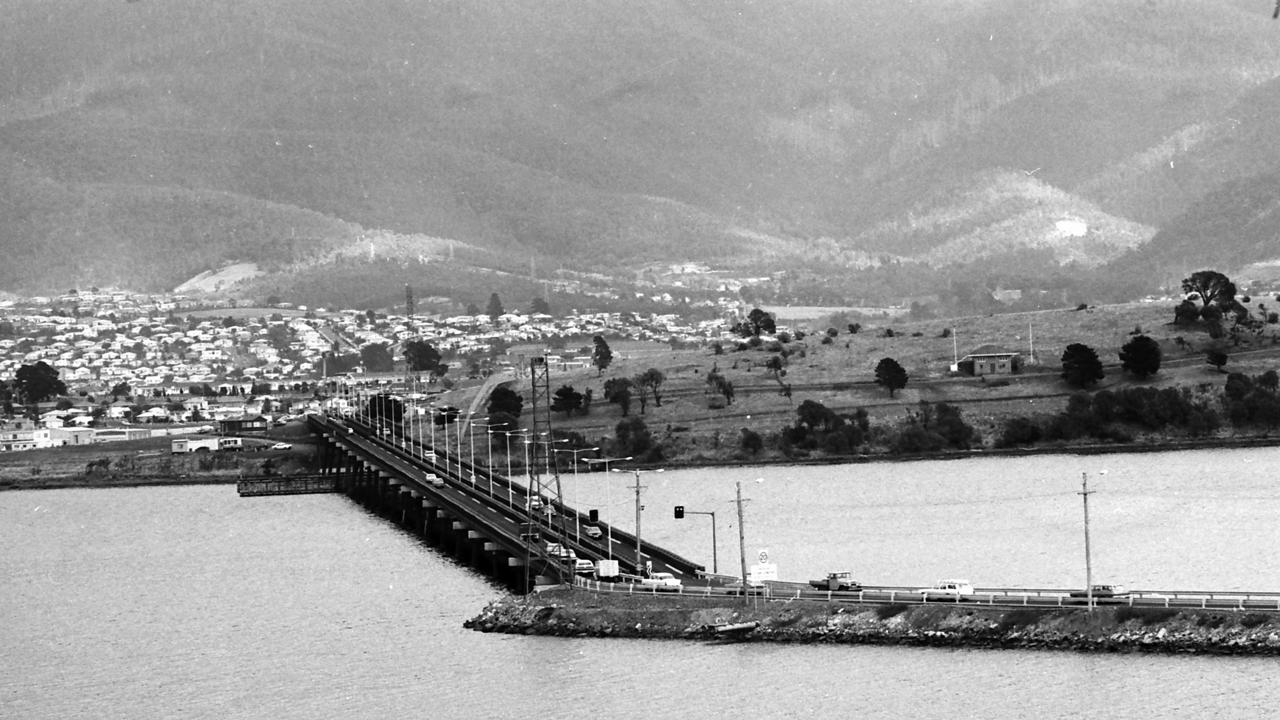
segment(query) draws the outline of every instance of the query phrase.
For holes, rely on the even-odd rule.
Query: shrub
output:
[[[1254,628],[1269,622],[1272,616],[1264,613],[1247,613],[1241,617],[1239,622],[1242,627],[1247,629]]]
[[[1021,445],[1031,445],[1039,441],[1043,435],[1040,427],[1036,421],[1023,415],[1006,419],[1000,435],[996,442],[996,448],[1009,448]]]
[[[900,615],[908,610],[910,606],[904,603],[891,603],[877,606],[875,612],[879,620],[886,620]]]
[[[1127,606],[1121,606],[1114,611],[1117,622],[1125,622],[1129,620],[1138,620],[1145,626],[1151,625],[1168,621],[1177,615],[1179,610],[1172,608],[1146,608]]]

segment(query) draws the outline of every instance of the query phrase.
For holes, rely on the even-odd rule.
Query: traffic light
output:
[[[674,515],[675,519],[682,519],[685,513],[685,509],[683,505],[675,505],[674,508]]]
[[[597,523],[599,520],[599,514],[598,509],[589,509],[589,522],[593,523]]]

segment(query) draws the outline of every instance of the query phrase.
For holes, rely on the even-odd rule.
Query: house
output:
[[[1021,354],[1017,351],[1010,351],[993,344],[987,344],[976,348],[958,361],[957,368],[959,372],[975,376],[996,375],[1006,375],[1016,373],[1021,370],[1022,362]]]
[[[260,415],[247,416],[218,420],[218,434],[229,435],[251,433],[265,433],[268,428],[268,420]]]

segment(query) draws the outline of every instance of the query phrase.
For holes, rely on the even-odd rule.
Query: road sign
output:
[[[776,563],[759,563],[752,566],[749,570],[748,575],[748,579],[755,582],[778,579],[778,568]]]

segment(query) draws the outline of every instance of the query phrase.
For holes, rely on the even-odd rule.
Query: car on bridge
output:
[[[597,525],[585,525],[583,531],[587,536],[593,539],[598,539],[602,537],[603,533]]]

